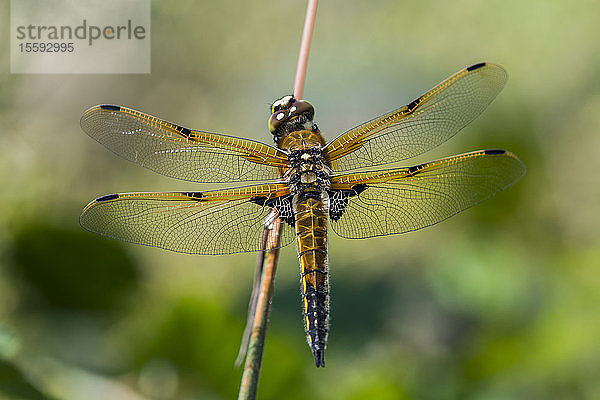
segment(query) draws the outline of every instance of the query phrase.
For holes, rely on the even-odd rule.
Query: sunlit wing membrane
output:
[[[211,255],[259,251],[264,223],[268,216],[271,208],[265,205],[265,201],[288,195],[290,190],[283,184],[264,184],[230,189],[199,192],[172,192],[126,193],[103,196],[89,203],[84,209],[80,217],[80,222],[83,227],[90,231],[114,238],[140,244],[162,248],[178,252]],[[295,237],[294,231],[288,224],[284,224],[280,242],[282,247],[292,242]]]
[[[418,165],[412,167],[342,175],[332,177],[330,197],[330,214],[341,216],[331,221],[331,227],[335,233],[342,237],[355,239],[402,233],[419,229],[438,223],[486,199],[514,183],[525,173],[525,164],[512,153],[504,150],[481,150]]]
[[[328,144],[324,149],[325,157],[331,161],[334,171],[347,171],[404,160],[421,154],[437,146],[450,138],[479,115],[497,95],[506,83],[507,72],[500,66],[488,63],[482,63],[471,66],[456,73],[408,105],[375,118],[344,133]]]
[[[256,141],[201,131],[191,130],[129,108],[111,105],[99,105],[86,110],[81,119],[82,129],[90,136],[115,153],[129,160],[166,176],[190,181],[208,183],[253,181],[274,179],[278,177],[278,167],[287,167],[287,155],[277,148]]]

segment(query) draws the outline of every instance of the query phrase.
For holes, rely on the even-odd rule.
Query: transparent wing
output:
[[[90,202],[84,209],[80,217],[80,224],[87,230],[114,238],[140,244],[162,248],[178,252],[211,255],[258,251],[261,247],[261,239],[264,223],[272,209],[265,204],[267,199],[277,199],[290,193],[286,186],[278,184],[266,184],[230,189],[201,192],[129,193],[107,195]],[[282,247],[292,242],[295,237],[293,229],[285,223],[280,242]]]
[[[380,116],[343,133],[327,145],[324,150],[326,156],[331,162],[334,171],[347,171],[404,160],[421,154],[437,146],[450,138],[479,115],[504,87],[508,75],[501,66],[488,63],[481,63],[465,68],[448,78],[408,105]]]
[[[334,232],[340,236],[354,239],[402,233],[419,229],[438,223],[488,198],[519,180],[525,172],[526,168],[522,161],[513,154],[504,150],[483,150],[463,154],[411,167],[352,174],[340,175],[332,178],[330,207],[331,225]]]
[[[164,175],[184,180],[207,183],[253,181],[274,179],[278,177],[278,167],[287,167],[287,155],[279,149],[255,141],[207,132],[191,130],[126,107],[110,105],[99,105],[86,110],[81,119],[82,129],[90,136],[115,153],[131,161]]]

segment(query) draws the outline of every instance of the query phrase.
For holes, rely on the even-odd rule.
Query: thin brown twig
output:
[[[270,230],[268,226],[265,226],[261,238],[260,250],[258,254],[253,282],[253,287],[248,309],[247,320],[239,350],[235,363],[236,368],[237,367],[241,366],[245,358],[247,351],[254,321],[263,272],[263,270],[269,235]]]
[[[257,390],[259,377],[266,336],[266,332],[272,301],[274,279],[279,255],[280,235],[282,227],[281,220],[276,216],[268,228],[267,249],[265,259],[266,263],[260,280],[260,290],[257,297],[256,306],[252,328],[247,351],[246,361],[238,398],[240,400],[256,399]]]

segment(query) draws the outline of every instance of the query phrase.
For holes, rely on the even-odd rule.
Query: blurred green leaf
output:
[[[35,400],[48,400],[52,398],[42,392],[31,383],[26,377],[15,365],[4,359],[0,359],[0,393],[12,399]]]
[[[135,290],[139,278],[139,274],[132,260],[124,250],[121,243],[99,237],[83,231],[74,231],[57,226],[36,224],[24,227],[15,235],[15,239],[9,252],[11,272],[30,288],[31,292],[24,291],[24,304],[84,309],[113,309],[119,305],[131,291]]]

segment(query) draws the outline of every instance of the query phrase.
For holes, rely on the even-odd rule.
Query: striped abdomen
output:
[[[299,194],[297,198],[295,210],[295,225],[297,237],[297,247],[301,268],[302,292],[305,328],[308,342],[314,354],[316,366],[324,366],[324,352],[327,339],[328,323],[328,288],[327,261],[327,212],[325,208],[321,193],[312,191]]]

